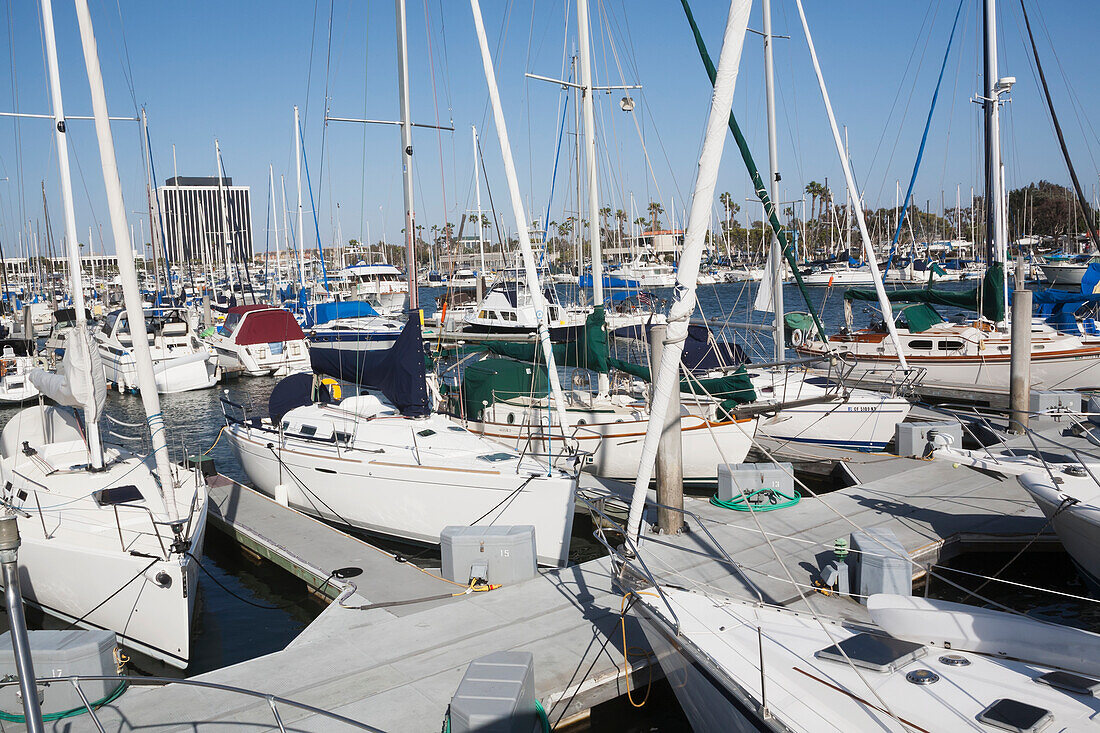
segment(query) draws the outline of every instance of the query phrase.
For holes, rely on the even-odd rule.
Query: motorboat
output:
[[[35,342],[23,339],[0,339],[0,405],[17,405],[38,397],[40,393],[36,386],[27,378],[29,373],[33,368],[47,368],[47,360],[36,353]]]
[[[359,351],[390,348],[401,333],[405,323],[397,319],[379,315],[372,306],[364,301],[332,301],[311,306],[307,309],[306,330],[310,350],[313,354],[333,350]]]
[[[522,268],[512,268],[501,272],[501,276],[485,294],[477,309],[466,317],[464,331],[470,333],[507,334],[534,334],[538,327],[538,315],[535,308],[535,300],[529,288]],[[556,289],[550,284],[544,284],[542,288],[550,324],[550,336],[556,340],[572,340],[585,321],[585,314],[571,311],[560,302]],[[540,282],[549,283],[549,272],[544,279],[540,278]]]
[[[261,305],[230,307],[223,322],[207,338],[207,342],[215,351],[219,364],[223,370],[245,373],[250,376],[282,376],[310,369],[309,353],[305,335],[293,316],[284,309]]]
[[[398,268],[388,264],[366,264],[362,262],[345,268],[340,272],[351,282],[351,297],[370,303],[378,313],[385,315],[401,315],[407,311],[409,299],[409,283]]]
[[[147,309],[144,313],[146,322],[157,390],[162,394],[177,393],[213,387],[221,377],[221,371],[216,355],[197,335],[192,328],[185,310],[178,308]],[[95,340],[101,355],[107,381],[121,391],[132,391],[138,388],[137,369],[132,337],[127,315],[123,309],[109,314],[101,327],[95,334]]]

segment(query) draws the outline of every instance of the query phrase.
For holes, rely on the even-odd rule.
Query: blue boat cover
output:
[[[740,345],[717,339],[707,326],[700,324],[690,324],[681,360],[682,364],[693,374],[704,374],[714,369],[734,367],[750,363],[748,356]],[[617,329],[613,332],[616,337],[637,339],[648,338],[651,323],[644,326],[636,325]]]
[[[362,387],[377,389],[406,417],[424,417],[430,413],[430,408],[425,377],[425,354],[419,318],[413,315],[391,348],[383,350],[310,349],[311,364],[314,371],[340,380],[354,383]]]
[[[636,280],[604,274],[602,279],[604,288],[637,289],[640,283]],[[591,273],[585,273],[579,277],[579,287],[587,288],[591,288],[593,284],[593,278]]]
[[[315,381],[313,374],[305,373],[291,375],[281,380],[273,389],[269,399],[269,416],[273,425],[277,425],[286,413],[295,408],[312,404],[316,402],[327,404],[332,402],[331,396],[328,389],[325,385]]]
[[[331,302],[318,303],[306,309],[304,326],[309,327],[326,323],[339,318],[367,317],[380,315],[369,303],[362,301],[329,301]]]

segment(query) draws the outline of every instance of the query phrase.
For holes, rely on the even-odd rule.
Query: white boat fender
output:
[[[289,507],[289,486],[284,483],[277,483],[274,488],[274,497],[275,501],[285,507]]]

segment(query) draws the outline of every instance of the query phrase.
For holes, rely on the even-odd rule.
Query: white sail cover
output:
[[[57,373],[48,372],[42,369],[35,369],[28,373],[28,378],[42,394],[62,405],[82,408],[85,412],[85,424],[95,424],[103,412],[107,391],[102,358],[87,332],[82,329],[72,329],[66,337],[64,355]]]

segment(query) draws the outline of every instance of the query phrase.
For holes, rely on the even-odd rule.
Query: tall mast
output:
[[[300,287],[304,289],[306,284],[304,257],[304,233],[302,191],[301,166],[302,155],[301,150],[301,137],[299,133],[299,110],[297,105],[294,105],[294,134],[296,154],[297,194],[297,220],[298,258],[300,282]]]
[[[643,512],[658,447],[673,393],[679,390],[680,364],[691,316],[695,309],[698,274],[725,140],[751,4],[751,0],[732,0],[730,6],[712,92],[711,103],[688,215],[683,252],[677,268],[677,285],[669,312],[666,342],[654,379],[653,398],[626,527],[628,536],[633,539],[640,534]]]
[[[768,131],[769,161],[769,192],[773,209],[778,206],[779,198],[778,184],[781,177],[778,168],[778,157],[775,107],[773,43],[770,0],[762,1],[766,97],[766,111]],[[785,352],[783,329],[784,306],[782,276],[782,254],[777,233],[773,229],[768,261],[770,270],[769,276],[772,280],[772,306],[774,313],[774,357],[776,362],[784,360]]]
[[[278,219],[278,202],[273,177],[273,166],[269,164],[269,180],[271,191],[272,207],[274,231],[274,236],[276,248],[276,260],[275,283],[276,287],[279,286],[281,274],[280,244],[279,240]]]
[[[985,207],[986,211],[987,261],[989,265],[996,261],[1003,261],[1001,253],[1004,243],[1004,233],[1000,216],[1001,200],[999,181],[1001,165],[1000,153],[999,103],[996,25],[996,0],[983,0],[984,10],[984,70],[985,92],[983,101],[985,114]]]
[[[591,268],[594,311],[601,314],[604,308],[602,253],[600,237],[598,184],[596,146],[596,130],[594,116],[594,92],[592,79],[588,0],[577,0],[577,13],[579,48],[579,69],[584,122],[588,191],[589,237],[589,250],[592,261]],[[598,372],[598,394],[603,395],[609,391],[609,380],[607,372]]]
[[[175,488],[166,441],[166,431],[157,390],[133,254],[126,232],[126,213],[115,153],[97,47],[87,0],[75,0],[88,78],[112,230],[129,325],[133,339],[138,382],[148,425],[157,475],[168,516],[178,520],[178,512],[175,500]]]
[[[54,120],[54,130],[58,159],[68,263],[76,325],[74,332],[82,336],[87,334],[86,308],[81,273],[79,247],[76,230],[74,204],[66,133],[67,131],[64,113],[51,0],[41,0],[41,6]],[[90,455],[90,465],[93,470],[102,469],[104,464],[99,432],[98,420],[87,420],[86,428]]]
[[[400,99],[401,145],[401,154],[403,178],[403,193],[407,273],[409,292],[409,308],[410,312],[419,310],[415,250],[415,218],[413,196],[413,184],[411,160],[413,152],[412,141],[412,124],[409,109],[408,57],[405,0],[395,0],[397,28],[399,89]]]
[[[233,254],[233,240],[229,225],[227,211],[227,204],[223,178],[223,169],[219,141],[215,138],[216,159],[218,178],[220,225],[220,233],[222,233],[224,262],[227,283],[231,283],[232,279],[230,271],[230,259]],[[243,303],[244,286],[241,284]]]
[[[537,266],[531,246],[530,235],[522,202],[518,179],[512,154],[493,64],[485,31],[479,0],[470,0],[491,104],[500,147],[525,270],[526,279],[538,320],[538,336],[547,368],[549,385],[561,429],[565,433],[571,428],[566,410],[559,377],[549,335],[548,313],[543,293],[539,285]]]
[[[482,215],[480,189],[480,172],[478,150],[478,139],[476,127],[471,125],[473,145],[475,177],[476,200],[477,206],[477,226],[479,245],[480,264],[479,279],[484,277],[486,269],[484,246],[484,234],[482,224]]]

